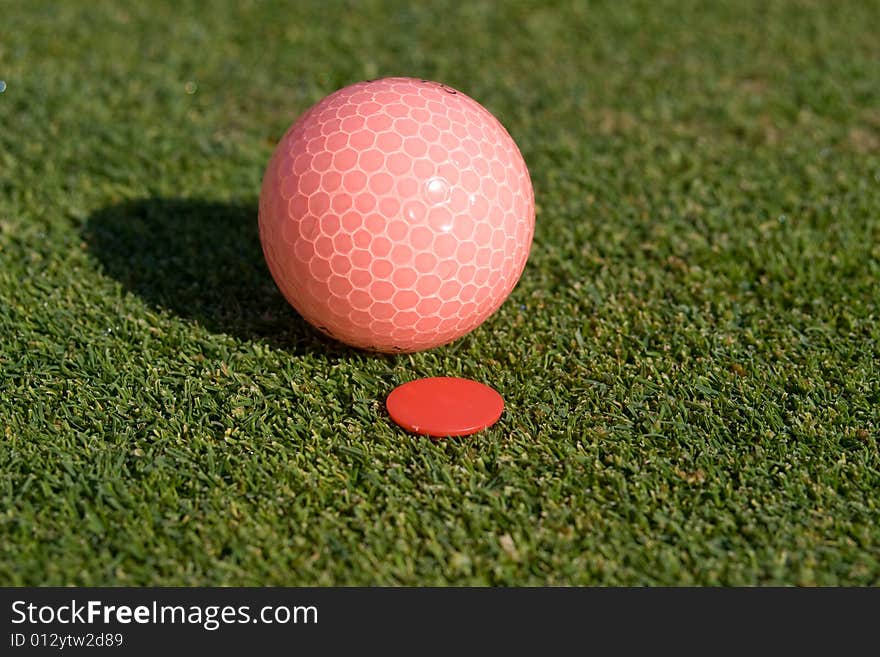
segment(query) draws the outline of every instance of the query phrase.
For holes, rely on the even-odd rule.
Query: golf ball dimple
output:
[[[265,172],[260,196],[259,215],[260,237],[267,264],[281,292],[304,319],[332,337],[356,347],[383,352],[414,352],[448,343],[475,329],[504,302],[521,276],[528,256],[534,231],[534,197],[528,170],[516,144],[498,120],[475,100],[445,85],[411,78],[390,78],[353,84],[326,97],[304,113],[280,140]]]

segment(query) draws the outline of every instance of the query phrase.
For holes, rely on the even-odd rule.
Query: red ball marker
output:
[[[499,419],[504,407],[504,401],[500,394],[490,387],[475,381],[454,377],[433,377],[413,381],[402,385],[392,391],[386,401],[386,407],[393,421],[409,432],[434,437],[446,437],[471,435],[492,425]]]

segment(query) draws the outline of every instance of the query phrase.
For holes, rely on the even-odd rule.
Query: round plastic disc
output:
[[[462,436],[473,434],[492,425],[499,419],[504,407],[503,397],[490,387],[475,381],[454,377],[433,377],[413,381],[400,386],[391,392],[386,401],[386,407],[393,421],[404,429],[413,433],[435,437]]]

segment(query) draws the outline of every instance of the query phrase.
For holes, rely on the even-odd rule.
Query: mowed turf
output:
[[[50,3],[4,2],[0,62],[0,290],[0,583],[22,585],[496,585],[880,585],[880,64],[880,3],[871,2],[672,2],[276,3],[252,2]],[[281,298],[263,262],[257,235],[257,196],[265,164],[282,133],[306,107],[345,84],[390,74],[443,80],[476,98],[500,118],[518,143],[531,170],[538,207],[535,242],[523,278],[501,310],[472,334],[448,346],[413,355],[380,356],[354,351],[317,336]],[[507,399],[498,425],[476,437],[435,442],[403,433],[387,419],[383,399],[397,384],[430,375],[460,375],[493,385]]]

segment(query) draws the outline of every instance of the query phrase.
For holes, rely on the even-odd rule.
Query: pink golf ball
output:
[[[304,319],[328,335],[351,346],[381,352],[414,352],[446,344],[472,331],[497,310],[518,282],[528,258],[534,230],[534,195],[527,167],[512,137],[488,110],[464,94],[437,82],[406,78],[390,78],[354,84],[332,93],[308,110],[290,127],[277,146],[265,172],[260,195],[259,228],[264,255],[279,290]]]

